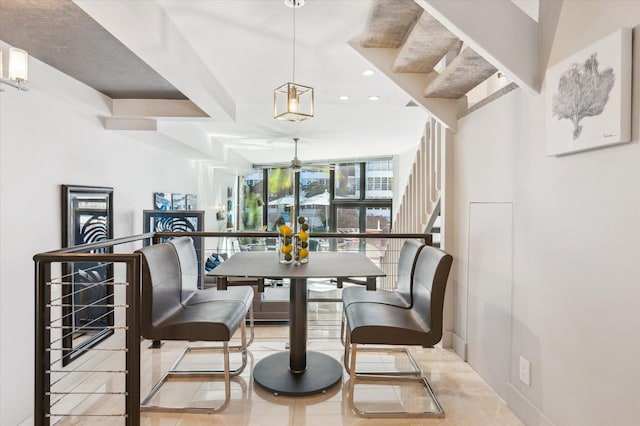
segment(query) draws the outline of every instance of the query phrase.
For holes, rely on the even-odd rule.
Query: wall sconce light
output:
[[[23,84],[28,80],[28,53],[24,50],[11,47],[13,48],[9,48],[8,73],[8,78],[4,78],[3,67],[2,53],[0,50],[0,83],[6,84],[19,90],[27,91],[30,89]]]
[[[216,220],[221,221],[226,220],[228,215],[227,214],[225,206],[218,204],[216,210]]]

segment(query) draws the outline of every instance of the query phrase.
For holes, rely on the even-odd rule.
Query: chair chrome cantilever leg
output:
[[[357,353],[361,351],[372,352],[379,352],[377,351],[389,352],[388,348],[358,348],[358,344],[351,343],[350,338],[350,333],[347,332],[345,338],[345,353],[344,364],[346,369],[349,374],[348,399],[349,405],[356,414],[363,417],[378,418],[403,417],[404,418],[445,418],[445,413],[431,386],[419,367],[407,349],[403,348],[409,358],[411,363],[418,370],[415,372],[370,372],[356,373]],[[388,381],[390,380],[399,381],[409,381],[422,383],[435,408],[433,411],[412,412],[406,411],[372,411],[360,409],[356,404],[354,395],[355,391],[356,383]]]
[[[141,402],[141,411],[148,412],[213,413],[223,410],[228,404],[230,400],[230,385],[231,377],[239,375],[245,369],[247,362],[247,345],[245,325],[244,320],[241,324],[241,344],[233,347],[229,345],[229,342],[223,342],[222,347],[207,346],[197,347],[186,347],[165,375],[155,384],[149,393],[145,396]],[[224,376],[225,394],[225,399],[221,404],[211,407],[189,406],[161,406],[150,403],[153,397],[168,380],[179,378],[208,377],[219,377]],[[179,370],[178,366],[188,352],[193,352],[195,351],[204,351],[223,352],[224,360],[224,366],[223,370]],[[230,370],[229,351],[230,348],[240,350],[242,357],[242,362],[240,366],[234,370]]]

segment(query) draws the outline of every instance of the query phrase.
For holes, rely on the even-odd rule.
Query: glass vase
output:
[[[277,242],[278,262],[284,264],[288,264],[292,263],[293,259],[294,245],[294,239],[292,235],[279,234]]]
[[[306,220],[302,215],[298,219],[298,223],[300,227],[300,231],[296,235],[294,260],[296,260],[301,264],[308,263],[309,259],[309,246],[308,242],[309,238],[309,232],[308,234],[309,227]]]

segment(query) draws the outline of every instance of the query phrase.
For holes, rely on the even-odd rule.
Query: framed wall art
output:
[[[154,206],[155,210],[170,210],[172,206],[172,194],[163,192],[154,192]]]
[[[192,210],[183,210],[179,211],[173,210],[166,211],[152,210],[143,210],[143,233],[156,232],[196,232],[204,230],[204,211]],[[202,289],[203,281],[203,265],[202,257],[204,249],[204,242],[202,237],[193,237],[197,257],[199,266],[198,286]]]
[[[550,156],[555,156],[593,149],[620,143],[629,142],[631,137],[631,67],[632,61],[631,38],[631,29],[620,29],[548,69],[546,75],[546,153]]]
[[[197,195],[195,194],[186,194],[185,197],[185,209],[188,210],[197,210]]]
[[[96,344],[112,334],[114,321],[112,308],[107,307],[113,304],[113,286],[109,285],[113,278],[113,264],[95,262],[62,263],[62,275],[69,284],[62,286],[63,308],[62,318],[64,330],[62,338],[64,350],[62,356],[63,366],[68,364],[82,354],[86,353],[86,349]],[[62,248],[108,240],[113,238],[113,188],[72,185],[61,185]],[[112,252],[112,248],[88,250],[88,253],[105,253]]]
[[[172,201],[172,205],[171,210],[186,210],[186,198],[184,193],[173,193],[171,197]]]

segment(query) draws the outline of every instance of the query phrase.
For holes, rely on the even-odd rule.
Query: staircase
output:
[[[433,119],[428,119],[412,168],[393,226],[394,232],[405,233],[432,233],[434,229],[440,233],[440,215],[442,202],[441,198],[443,186],[443,178],[445,154],[445,145],[452,134],[442,124]]]
[[[432,233],[434,246],[439,247],[445,242],[444,185],[446,149],[457,126],[457,120],[472,109],[476,109],[517,87],[506,79],[501,80],[497,69],[425,10],[416,0],[372,0],[365,27],[357,39],[352,40],[348,43],[379,71],[385,74],[407,92],[413,102],[425,108],[431,114],[426,124],[407,184],[393,224],[393,233]],[[402,240],[393,240],[397,246],[386,252],[385,257],[398,256]],[[386,259],[383,264],[394,265],[394,259]],[[394,285],[383,281],[383,288],[390,288]]]
[[[431,117],[427,122],[413,164],[398,210],[392,225],[393,233],[421,233],[432,234],[432,246],[441,247],[443,232],[443,218],[441,214],[443,204],[446,149],[447,144],[451,142],[452,134],[445,126]],[[382,262],[383,268],[390,278],[398,271],[394,270],[403,240],[393,239],[389,243]],[[381,280],[381,288],[389,290],[394,289],[395,284],[386,277]]]
[[[350,42],[351,46],[373,65],[405,89],[415,102],[419,103],[438,120],[444,123],[447,127],[455,130],[458,118],[465,114],[469,106],[488,98],[493,93],[507,86],[511,89],[518,87],[500,74],[496,68],[429,14],[413,0],[372,0],[365,27],[359,39]]]

